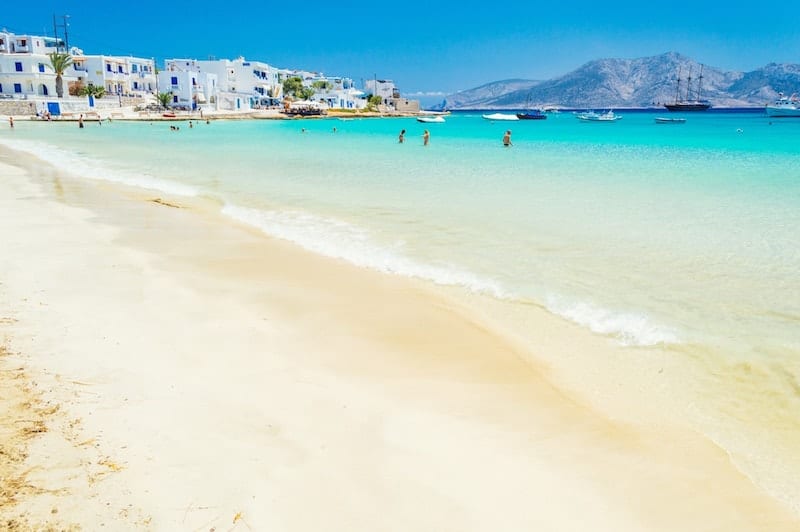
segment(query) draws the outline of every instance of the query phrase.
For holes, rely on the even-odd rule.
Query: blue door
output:
[[[47,109],[49,113],[53,116],[59,116],[60,114],[60,104],[57,102],[47,102]]]

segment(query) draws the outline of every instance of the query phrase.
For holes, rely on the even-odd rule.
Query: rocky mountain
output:
[[[707,65],[702,65],[690,58],[674,52],[661,55],[635,59],[604,59],[592,61],[563,76],[544,81],[521,80],[517,79],[494,82],[447,96],[441,105],[449,109],[504,109],[523,108],[529,100],[531,106],[555,106],[573,108],[641,107],[658,106],[676,99],[677,78],[680,74],[680,99],[687,98],[687,81],[689,85],[689,99],[695,99],[700,88],[702,98],[710,100],[716,107],[759,106],[776,99],[778,92],[791,93],[800,91],[800,64],[771,64],[751,72],[724,71]],[[698,85],[702,72],[702,86]]]

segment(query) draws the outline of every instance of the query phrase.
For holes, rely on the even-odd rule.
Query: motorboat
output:
[[[686,118],[674,118],[660,117],[656,117],[654,121],[658,124],[682,124],[686,122]]]
[[[789,98],[780,93],[778,99],[772,104],[766,106],[766,112],[768,116],[777,118],[790,117],[800,117],[800,101],[796,94],[792,94]]]
[[[493,113],[495,114],[485,114],[481,116],[485,119],[495,121],[516,121],[520,118],[515,114]]]
[[[546,119],[548,116],[539,110],[532,110],[530,111],[526,111],[522,113],[517,113],[516,115],[518,119],[523,120],[539,120]]]
[[[611,122],[619,120],[623,118],[623,117],[614,113],[612,109],[604,113],[598,113],[594,111],[589,111],[581,113],[576,114],[576,118],[577,118],[583,121],[600,122]]]
[[[438,115],[436,116],[419,116],[415,119],[419,122],[426,123],[444,123],[445,121],[443,116]]]

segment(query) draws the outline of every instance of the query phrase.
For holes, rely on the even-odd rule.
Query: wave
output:
[[[193,187],[179,183],[128,170],[110,168],[103,163],[43,142],[14,139],[0,139],[0,143],[12,150],[32,155],[38,159],[50,164],[61,171],[77,177],[110,182],[157,191],[177,196],[192,197],[199,195],[198,190]]]
[[[375,243],[366,230],[339,220],[324,218],[300,211],[269,211],[226,204],[222,210],[223,214],[233,219],[257,228],[271,236],[291,242],[307,250],[329,257],[340,259],[355,265],[386,273],[430,281],[438,285],[463,287],[475,293],[484,294],[506,301],[522,301],[522,298],[507,289],[500,283],[454,266],[441,266],[425,264],[406,256],[402,251],[403,243],[396,243],[390,248]],[[566,304],[555,298],[550,298],[545,307],[548,311],[585,327],[596,333],[615,337],[622,346],[651,346],[661,344],[679,343],[678,337],[673,329],[655,324],[643,314],[617,313],[582,302]]]
[[[547,299],[546,308],[553,313],[588,328],[593,332],[617,338],[620,344],[624,346],[653,346],[661,344],[676,344],[680,342],[677,332],[672,328],[654,323],[647,316],[637,313],[614,312],[586,302],[569,302],[557,297],[552,296]]]
[[[465,287],[476,293],[488,294],[500,299],[509,299],[510,295],[499,283],[489,279],[484,279],[470,272],[451,266],[440,266],[423,264],[403,254],[401,242],[395,243],[391,248],[374,243],[366,230],[339,220],[324,218],[300,211],[268,211],[227,204],[221,209],[224,215],[257,228],[270,235],[296,244],[305,249],[325,256],[340,259],[355,265],[386,273],[427,280],[440,285]]]

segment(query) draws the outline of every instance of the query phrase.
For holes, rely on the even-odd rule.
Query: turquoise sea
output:
[[[736,463],[759,484],[798,509],[800,505],[800,298],[800,120],[770,119],[760,113],[689,113],[685,124],[655,125],[655,116],[677,116],[668,112],[619,112],[625,119],[614,123],[584,123],[563,112],[542,121],[489,122],[478,113],[453,113],[441,124],[419,124],[414,118],[222,121],[182,123],[176,133],[164,122],[89,123],[80,131],[75,123],[17,123],[13,131],[3,124],[0,145],[28,152],[82,178],[114,181],[174,195],[207,196],[218,201],[223,214],[313,251],[365,267],[484,295],[509,304],[535,304],[632,352],[658,349],[703,371],[683,381],[680,393],[693,394],[694,424],[729,452]],[[513,148],[502,147],[504,130],[512,129]],[[424,129],[431,131],[430,146],[421,145]],[[399,130],[406,129],[406,142],[398,144]]]

